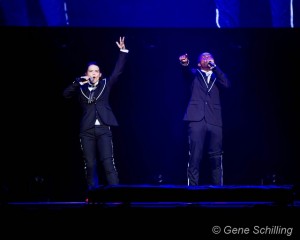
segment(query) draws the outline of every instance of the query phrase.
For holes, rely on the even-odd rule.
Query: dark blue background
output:
[[[1,100],[3,149],[2,154],[2,177],[4,189],[15,199],[25,199],[46,198],[52,200],[73,200],[81,197],[85,182],[78,135],[79,125],[79,106],[74,102],[70,102],[62,98],[62,90],[77,77],[83,75],[86,61],[95,60],[99,62],[104,74],[109,74],[112,70],[119,50],[115,43],[121,35],[126,37],[126,45],[130,50],[130,57],[126,70],[112,92],[112,106],[121,125],[114,130],[115,156],[121,182],[125,184],[156,183],[160,174],[164,184],[186,184],[186,169],[188,157],[187,138],[182,118],[188,98],[188,87],[181,77],[178,56],[187,52],[195,65],[199,52],[208,51],[213,53],[218,64],[229,76],[233,84],[232,88],[223,95],[224,137],[224,184],[271,184],[274,175],[277,184],[299,184],[299,178],[299,95],[297,77],[300,33],[298,29],[238,29],[178,28],[12,28],[2,28],[1,52],[2,56],[2,88]]]

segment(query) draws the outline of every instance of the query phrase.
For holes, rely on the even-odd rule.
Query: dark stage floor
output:
[[[10,236],[23,237],[67,237],[82,235],[86,237],[98,235],[99,239],[108,232],[116,237],[137,238],[142,239],[151,237],[160,238],[167,235],[169,239],[182,235],[188,237],[197,236],[201,239],[205,236],[211,239],[299,239],[300,224],[298,220],[300,213],[300,202],[296,201],[292,204],[282,206],[267,202],[196,202],[192,203],[180,202],[133,202],[129,204],[107,202],[103,204],[88,204],[84,202],[12,202],[1,206],[1,232]],[[249,233],[232,234],[228,232],[232,227]],[[220,233],[215,233],[215,228],[221,229]]]
[[[101,188],[89,195],[95,199],[89,203],[74,201],[53,202],[49,201],[34,202],[5,202],[1,204],[1,229],[9,232],[10,236],[19,234],[39,237],[41,233],[58,237],[63,233],[67,236],[82,234],[99,234],[99,238],[107,231],[114,235],[124,237],[132,237],[141,239],[152,237],[159,238],[167,234],[167,238],[176,237],[180,234],[187,236],[205,236],[209,239],[300,239],[300,225],[298,220],[300,213],[300,200],[294,197],[294,189],[290,186],[270,186],[266,187],[250,186],[230,186],[218,188],[206,187],[193,188],[180,186],[155,186],[141,185],[139,186],[122,186],[107,188]],[[239,233],[233,233],[234,229],[239,229]],[[213,232],[219,227],[220,233]],[[101,197],[108,201],[100,201]],[[229,201],[219,201],[225,198]],[[109,201],[110,199],[123,201]],[[193,200],[191,201],[177,201],[179,200]],[[163,195],[165,191],[169,195]],[[241,201],[233,201],[237,198]]]

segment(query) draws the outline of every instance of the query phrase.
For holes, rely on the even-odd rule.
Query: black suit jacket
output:
[[[220,88],[228,88],[230,85],[230,83],[226,76],[221,70],[220,68],[216,67],[213,69],[213,73],[210,80],[209,84],[207,84],[206,79],[206,75],[199,70],[201,69],[191,69],[187,66],[182,66],[184,73],[185,78],[191,81],[191,94],[187,108],[184,117],[184,121],[199,121],[205,118],[208,123],[218,126],[222,126],[221,104],[220,99]]]
[[[90,96],[89,84],[80,85],[76,80],[64,90],[63,95],[66,98],[71,98],[74,96],[78,96],[80,104],[82,108],[82,115],[80,127],[81,132],[94,127],[96,118],[97,118],[103,123],[110,126],[119,126],[116,118],[109,103],[109,97],[113,84],[118,80],[124,69],[125,64],[127,59],[128,53],[120,51],[119,56],[114,69],[112,73],[109,77],[101,79],[98,84],[96,89],[94,91],[94,101],[91,103],[88,102],[89,94]]]

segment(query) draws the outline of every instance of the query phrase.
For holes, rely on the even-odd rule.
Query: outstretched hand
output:
[[[186,54],[179,56],[179,60],[180,62],[183,66],[187,66],[189,64],[189,60],[187,52]]]
[[[125,37],[120,37],[119,39],[119,43],[118,40],[116,43],[118,47],[122,50],[126,49],[125,44]]]
[[[186,54],[179,56],[179,61],[183,63],[187,62],[188,60],[188,55],[186,52]]]

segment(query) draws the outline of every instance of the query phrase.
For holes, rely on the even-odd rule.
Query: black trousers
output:
[[[117,171],[115,165],[114,161],[113,150],[112,133],[109,126],[103,125],[95,125],[95,127],[87,130],[87,131],[80,133],[80,137],[81,145],[85,162],[85,170],[87,181],[89,191],[96,188],[99,186],[99,164],[101,164],[104,170],[106,179],[108,185],[114,185],[119,184],[119,180]]]
[[[212,185],[223,185],[223,178],[222,155],[222,127],[209,124],[203,119],[202,121],[190,122],[188,126],[189,146],[189,151],[190,156],[187,171],[188,185],[194,186],[199,185],[199,179],[200,167],[205,156],[208,156],[210,169],[211,181]]]

